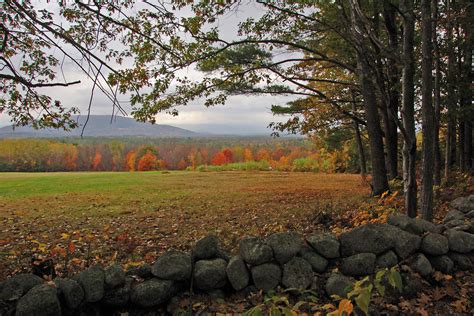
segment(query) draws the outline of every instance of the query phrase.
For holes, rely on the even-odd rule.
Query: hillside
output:
[[[84,136],[95,137],[111,137],[134,136],[163,137],[192,137],[199,136],[199,134],[188,130],[168,125],[144,123],[138,122],[131,118],[117,116],[111,121],[111,117],[107,115],[91,115],[84,131]],[[23,127],[18,127],[8,126],[0,128],[0,138],[14,137],[19,138],[25,137],[29,138],[46,137],[76,137],[81,135],[83,124],[86,122],[87,116],[78,116],[79,127],[69,132],[61,130],[47,129],[36,130],[29,126]]]

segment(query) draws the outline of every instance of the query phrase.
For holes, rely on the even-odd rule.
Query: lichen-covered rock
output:
[[[466,222],[462,219],[454,219],[445,223],[444,226],[447,229],[449,229],[461,226],[465,226]]]
[[[274,257],[281,265],[291,260],[300,250],[302,246],[302,241],[299,235],[293,232],[279,232],[271,235],[266,239],[265,243],[267,244],[272,248]]]
[[[61,315],[61,308],[59,300],[57,296],[57,289],[47,284],[42,284],[34,287],[30,290],[18,301],[15,316],[29,316],[33,315],[38,316],[52,316]]]
[[[196,262],[194,270],[194,284],[198,289],[205,290],[209,290],[218,289],[226,285],[227,278],[226,273],[227,263],[225,260],[218,258],[217,259],[205,260],[201,260]]]
[[[106,268],[104,271],[104,277],[105,285],[106,289],[113,288],[123,285],[125,282],[125,277],[126,277],[125,273],[121,267],[119,263],[114,263]]]
[[[266,263],[261,265],[255,266],[251,268],[251,273],[253,281],[257,289],[263,290],[267,292],[276,288],[281,281],[281,277],[282,273],[280,268],[278,265],[271,263]]]
[[[384,231],[384,227],[389,225],[373,224],[368,224],[356,228],[348,232],[341,234],[340,238],[341,250],[341,255],[345,257],[354,255],[360,253],[365,253],[380,254],[388,250],[393,247],[393,239],[388,237]]]
[[[444,232],[448,239],[449,247],[450,250],[455,252],[462,253],[468,253],[474,250],[474,235],[463,231],[453,230],[451,229]]]
[[[426,254],[431,255],[443,255],[447,253],[448,253],[449,249],[448,239],[444,236],[440,234],[430,233],[427,234],[427,235],[423,237],[421,245],[421,251]]]
[[[376,255],[372,253],[361,253],[345,258],[343,258],[341,263],[340,270],[344,275],[351,276],[361,276],[373,274],[375,269]]]
[[[174,281],[170,280],[162,280],[155,278],[153,278],[142,283],[132,288],[130,299],[131,299],[131,302],[141,307],[152,307],[157,306],[164,303],[176,294],[177,287]]]
[[[347,295],[353,288],[354,281],[349,277],[342,275],[338,273],[332,273],[328,279],[325,286],[325,290],[328,296],[336,295],[342,298],[348,297]]]
[[[465,215],[466,217],[467,218],[474,219],[474,209],[472,210]]]
[[[433,269],[430,262],[426,257],[426,256],[422,254],[418,254],[414,259],[412,262],[411,267],[422,276],[424,277],[428,276],[431,273]]]
[[[430,262],[433,268],[446,274],[448,274],[452,273],[454,268],[454,264],[452,260],[447,256],[443,255],[441,256],[430,257]]]
[[[196,244],[194,251],[194,256],[195,256],[197,260],[204,259],[208,259],[217,258],[219,253],[219,249],[218,240],[217,236],[213,235],[209,235],[199,240]]]
[[[32,288],[36,286],[44,283],[43,279],[35,275],[28,273],[21,273],[13,276],[4,281],[0,287],[0,301],[13,301],[18,299]]]
[[[256,237],[250,237],[243,239],[240,243],[240,255],[244,261],[251,265],[260,265],[264,263],[270,262],[273,258],[273,251],[271,247],[263,242],[262,240]]]
[[[305,246],[304,245],[300,251],[299,256],[307,261],[311,266],[314,272],[321,273],[325,272],[328,265],[328,260],[314,251],[312,248]]]
[[[142,265],[130,268],[126,273],[126,276],[137,276],[141,278],[148,278],[152,277],[151,268],[152,267],[148,264],[144,264]]]
[[[191,279],[192,269],[192,260],[190,255],[179,251],[171,250],[158,257],[156,261],[152,266],[151,271],[153,275],[161,279],[167,280],[171,280],[182,281]]]
[[[388,218],[387,223],[391,225],[396,226],[401,229],[412,234],[421,235],[426,232],[430,232],[439,233],[441,228],[432,223],[422,219],[415,218],[411,218],[406,215],[402,214],[391,214]]]
[[[76,309],[81,305],[84,300],[84,291],[80,285],[75,281],[71,279],[65,278],[56,278],[54,281],[56,286],[58,290],[58,293],[60,297],[65,304],[67,308],[72,309]]]
[[[474,268],[474,265],[472,261],[469,256],[463,254],[453,253],[449,253],[448,255],[450,258],[454,263],[456,268],[460,270],[469,270]]]
[[[383,268],[390,268],[398,264],[398,259],[397,255],[391,250],[377,257],[376,262],[376,267]]]
[[[452,211],[448,212],[443,221],[445,223],[447,223],[454,220],[464,220],[465,216],[465,214],[464,213],[459,211],[460,210],[450,210]]]
[[[104,297],[102,301],[105,305],[113,307],[122,307],[126,306],[129,302],[131,293],[131,287],[133,280],[131,277],[127,277],[122,286],[109,289],[105,291]]]
[[[454,200],[450,203],[450,207],[454,209],[458,210],[464,213],[466,213],[474,209],[474,199],[470,198],[472,197],[472,195],[469,197],[460,197]]]
[[[380,229],[386,237],[386,238],[390,240],[390,244],[394,246],[394,250],[399,258],[405,259],[418,250],[421,244],[421,237],[417,235],[409,233],[397,227],[391,225],[383,224],[379,224]]]
[[[321,233],[310,236],[307,239],[308,244],[318,253],[328,259],[334,259],[340,257],[340,243],[334,234],[326,233]]]
[[[80,284],[84,291],[85,297],[85,301],[89,303],[99,302],[103,298],[104,292],[104,272],[101,266],[96,265],[83,271],[77,275],[76,281]]]
[[[228,279],[233,288],[237,291],[241,290],[248,286],[250,278],[250,274],[244,261],[240,256],[236,256],[231,258],[227,266],[226,271]]]
[[[284,264],[283,268],[282,283],[284,287],[289,288],[304,289],[308,288],[311,284],[313,279],[313,270],[311,266],[307,261],[302,258],[298,257],[294,257],[294,258],[285,264]]]

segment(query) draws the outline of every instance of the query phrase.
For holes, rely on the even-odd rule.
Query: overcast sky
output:
[[[267,128],[269,122],[285,120],[284,118],[273,116],[270,110],[271,104],[282,104],[292,99],[291,97],[273,96],[234,96],[229,98],[225,105],[208,108],[204,107],[202,101],[196,101],[184,107],[178,108],[180,114],[176,117],[163,113],[157,116],[157,124],[167,124],[200,132],[208,132],[220,134],[269,134],[273,131]],[[78,107],[82,114],[86,114],[89,101],[92,84],[73,64],[65,66],[65,74],[68,81],[81,80],[81,84],[63,88],[48,88],[43,91],[53,98],[61,100],[65,104]],[[262,7],[254,2],[241,6],[239,10],[219,20],[222,33],[227,37],[235,33],[237,23],[248,17],[260,17],[263,13]],[[91,114],[111,114],[112,110],[111,102],[96,89]],[[0,126],[10,125],[10,118],[5,114],[0,114]],[[40,6],[44,6],[46,1],[37,0]],[[124,107],[130,115],[130,110],[125,102]],[[193,76],[199,76],[196,72]]]

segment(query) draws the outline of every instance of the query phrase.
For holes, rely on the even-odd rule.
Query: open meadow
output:
[[[1,220],[0,243],[0,269],[3,277],[22,268],[28,268],[33,255],[53,256],[60,271],[79,269],[92,261],[109,260],[113,258],[129,265],[137,264],[144,261],[153,261],[157,254],[169,248],[189,249],[200,238],[208,234],[216,234],[224,243],[225,250],[236,246],[240,237],[251,235],[266,235],[270,232],[293,229],[305,234],[321,228],[318,220],[320,212],[343,212],[357,207],[368,197],[369,191],[358,175],[272,172],[154,172],[120,173],[93,172],[89,173],[0,173],[0,216]]]

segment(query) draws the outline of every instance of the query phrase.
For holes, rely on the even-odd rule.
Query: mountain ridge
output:
[[[169,125],[145,123],[139,122],[132,118],[120,116],[114,116],[111,121],[111,116],[107,115],[90,115],[83,136],[88,137],[116,137],[135,136],[158,137],[195,137],[202,136],[202,133],[198,133],[185,129]],[[72,131],[68,131],[53,129],[35,129],[30,126],[14,127],[11,125],[0,128],[0,138],[34,138],[77,137],[81,136],[82,128],[87,119],[87,115],[79,115],[76,120],[80,126]]]

